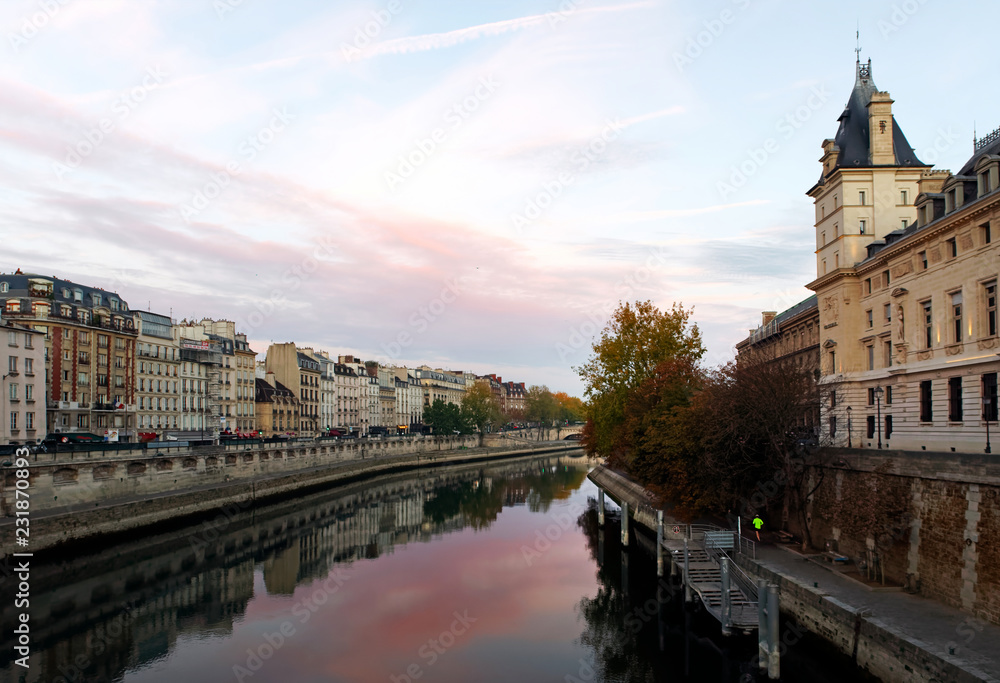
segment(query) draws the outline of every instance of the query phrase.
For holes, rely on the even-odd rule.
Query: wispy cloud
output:
[[[481,38],[497,36],[510,32],[545,25],[551,25],[560,20],[572,15],[585,15],[621,12],[649,8],[655,6],[655,2],[638,2],[625,4],[568,10],[564,16],[558,12],[533,15],[477,25],[446,32],[404,37],[380,42],[360,53],[362,57],[369,58],[386,54],[401,54],[446,48]]]

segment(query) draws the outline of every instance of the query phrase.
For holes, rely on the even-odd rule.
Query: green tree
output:
[[[497,424],[501,424],[503,419],[500,407],[488,384],[477,382],[470,387],[463,398],[461,406],[461,415],[466,423],[476,428],[480,433],[480,445],[482,445],[488,427]]]
[[[424,421],[433,427],[433,434],[438,435],[469,434],[473,431],[471,426],[465,419],[458,405],[451,403],[447,403],[441,399],[436,399],[431,406],[424,409]]]
[[[626,416],[626,407],[632,392],[652,377],[661,363],[675,359],[700,360],[705,351],[698,327],[690,322],[691,311],[676,303],[669,310],[661,311],[649,301],[620,304],[592,348],[593,353],[586,363],[575,369],[584,381],[588,421],[594,423],[585,433],[584,444],[590,454],[608,456],[627,447],[623,440],[622,430]]]

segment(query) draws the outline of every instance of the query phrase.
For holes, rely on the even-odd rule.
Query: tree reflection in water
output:
[[[588,474],[585,468],[560,465],[554,460],[537,466],[532,470],[520,475],[495,477],[482,476],[476,480],[435,488],[430,499],[424,505],[424,513],[437,524],[461,514],[466,524],[477,530],[487,529],[496,519],[505,506],[518,505],[527,505],[532,512],[547,512],[553,500],[564,500],[569,498],[573,491],[579,488]]]

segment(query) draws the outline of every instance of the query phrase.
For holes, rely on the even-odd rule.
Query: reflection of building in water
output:
[[[328,575],[336,564],[392,553],[397,545],[427,541],[469,526],[469,516],[461,509],[436,521],[425,515],[425,505],[435,499],[436,492],[479,481],[478,495],[506,489],[505,505],[524,504],[530,488],[521,477],[529,472],[522,465],[490,468],[491,478],[476,469],[443,469],[419,478],[317,493],[216,520],[215,530],[209,533],[210,524],[199,525],[78,559],[68,566],[32,566],[32,654],[28,671],[12,664],[13,641],[8,630],[0,636],[0,683],[19,682],[23,671],[25,683],[57,680],[74,672],[70,663],[83,656],[87,680],[115,680],[127,669],[139,667],[168,654],[181,634],[230,635],[234,620],[243,614],[254,592],[254,568],[260,565],[268,594],[290,595],[298,584]],[[13,600],[0,605],[0,622],[15,623]],[[11,594],[9,583],[0,582],[0,592]],[[68,584],[66,576],[88,577]]]

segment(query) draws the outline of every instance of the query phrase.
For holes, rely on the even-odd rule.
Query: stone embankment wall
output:
[[[914,683],[939,683],[943,681],[971,683],[989,679],[966,668],[960,668],[927,650],[923,644],[895,631],[875,617],[857,611],[822,590],[766,568],[742,554],[736,554],[736,561],[751,576],[762,578],[780,586],[780,607],[783,614],[790,616],[809,631],[825,639],[846,655],[851,656],[857,664],[882,680],[903,680]],[[628,500],[631,505],[642,507],[643,500],[649,500],[649,495],[641,487],[615,471],[599,467],[589,477],[617,500]],[[655,524],[651,526],[641,518],[634,518],[635,522],[655,531]],[[666,537],[670,538],[671,530],[669,526],[665,530]]]
[[[821,546],[829,539],[842,554],[861,560],[877,539],[886,578],[923,595],[961,609],[991,623],[1000,624],[1000,459],[993,455],[857,450],[840,449],[825,458],[828,465],[811,473],[814,482],[823,479],[808,509],[814,543]],[[867,512],[879,513],[886,525],[875,535],[858,531],[857,506],[871,505]],[[897,496],[905,504],[887,520],[884,498]],[[794,527],[799,515],[791,515],[792,531],[802,532]]]
[[[971,683],[989,679],[953,664],[927,650],[923,644],[893,630],[876,618],[856,611],[818,588],[810,587],[774,571],[762,567],[744,555],[736,555],[736,561],[752,576],[760,577],[780,587],[780,609],[809,631],[825,639],[843,653],[853,658],[856,664],[882,680],[915,683],[938,683],[945,681],[960,683]]]
[[[404,441],[389,440],[370,448],[376,442],[338,445],[304,444],[237,451],[220,447],[189,449],[168,455],[149,455],[145,458],[105,458],[80,461],[78,452],[69,464],[63,460],[70,454],[60,454],[56,461],[31,466],[31,549],[35,552],[67,542],[77,542],[91,537],[120,533],[218,511],[228,504],[245,508],[262,500],[280,498],[378,475],[431,466],[468,463],[537,454],[570,454],[580,452],[577,444],[530,448],[486,449],[463,447],[468,438],[475,442],[478,436]],[[104,477],[102,468],[114,468],[114,477]],[[12,527],[13,519],[0,520],[0,527]],[[59,472],[68,469],[76,470],[76,478]],[[0,549],[0,560],[11,549]]]
[[[192,488],[291,472],[358,459],[374,458],[414,453],[438,452],[479,446],[476,436],[414,437],[402,439],[323,441],[264,443],[233,442],[217,446],[119,450],[67,451],[31,455],[31,509],[34,514],[47,509],[99,502],[135,496],[148,496],[180,489]],[[13,499],[14,472],[8,467],[3,494],[4,511],[9,512]]]

